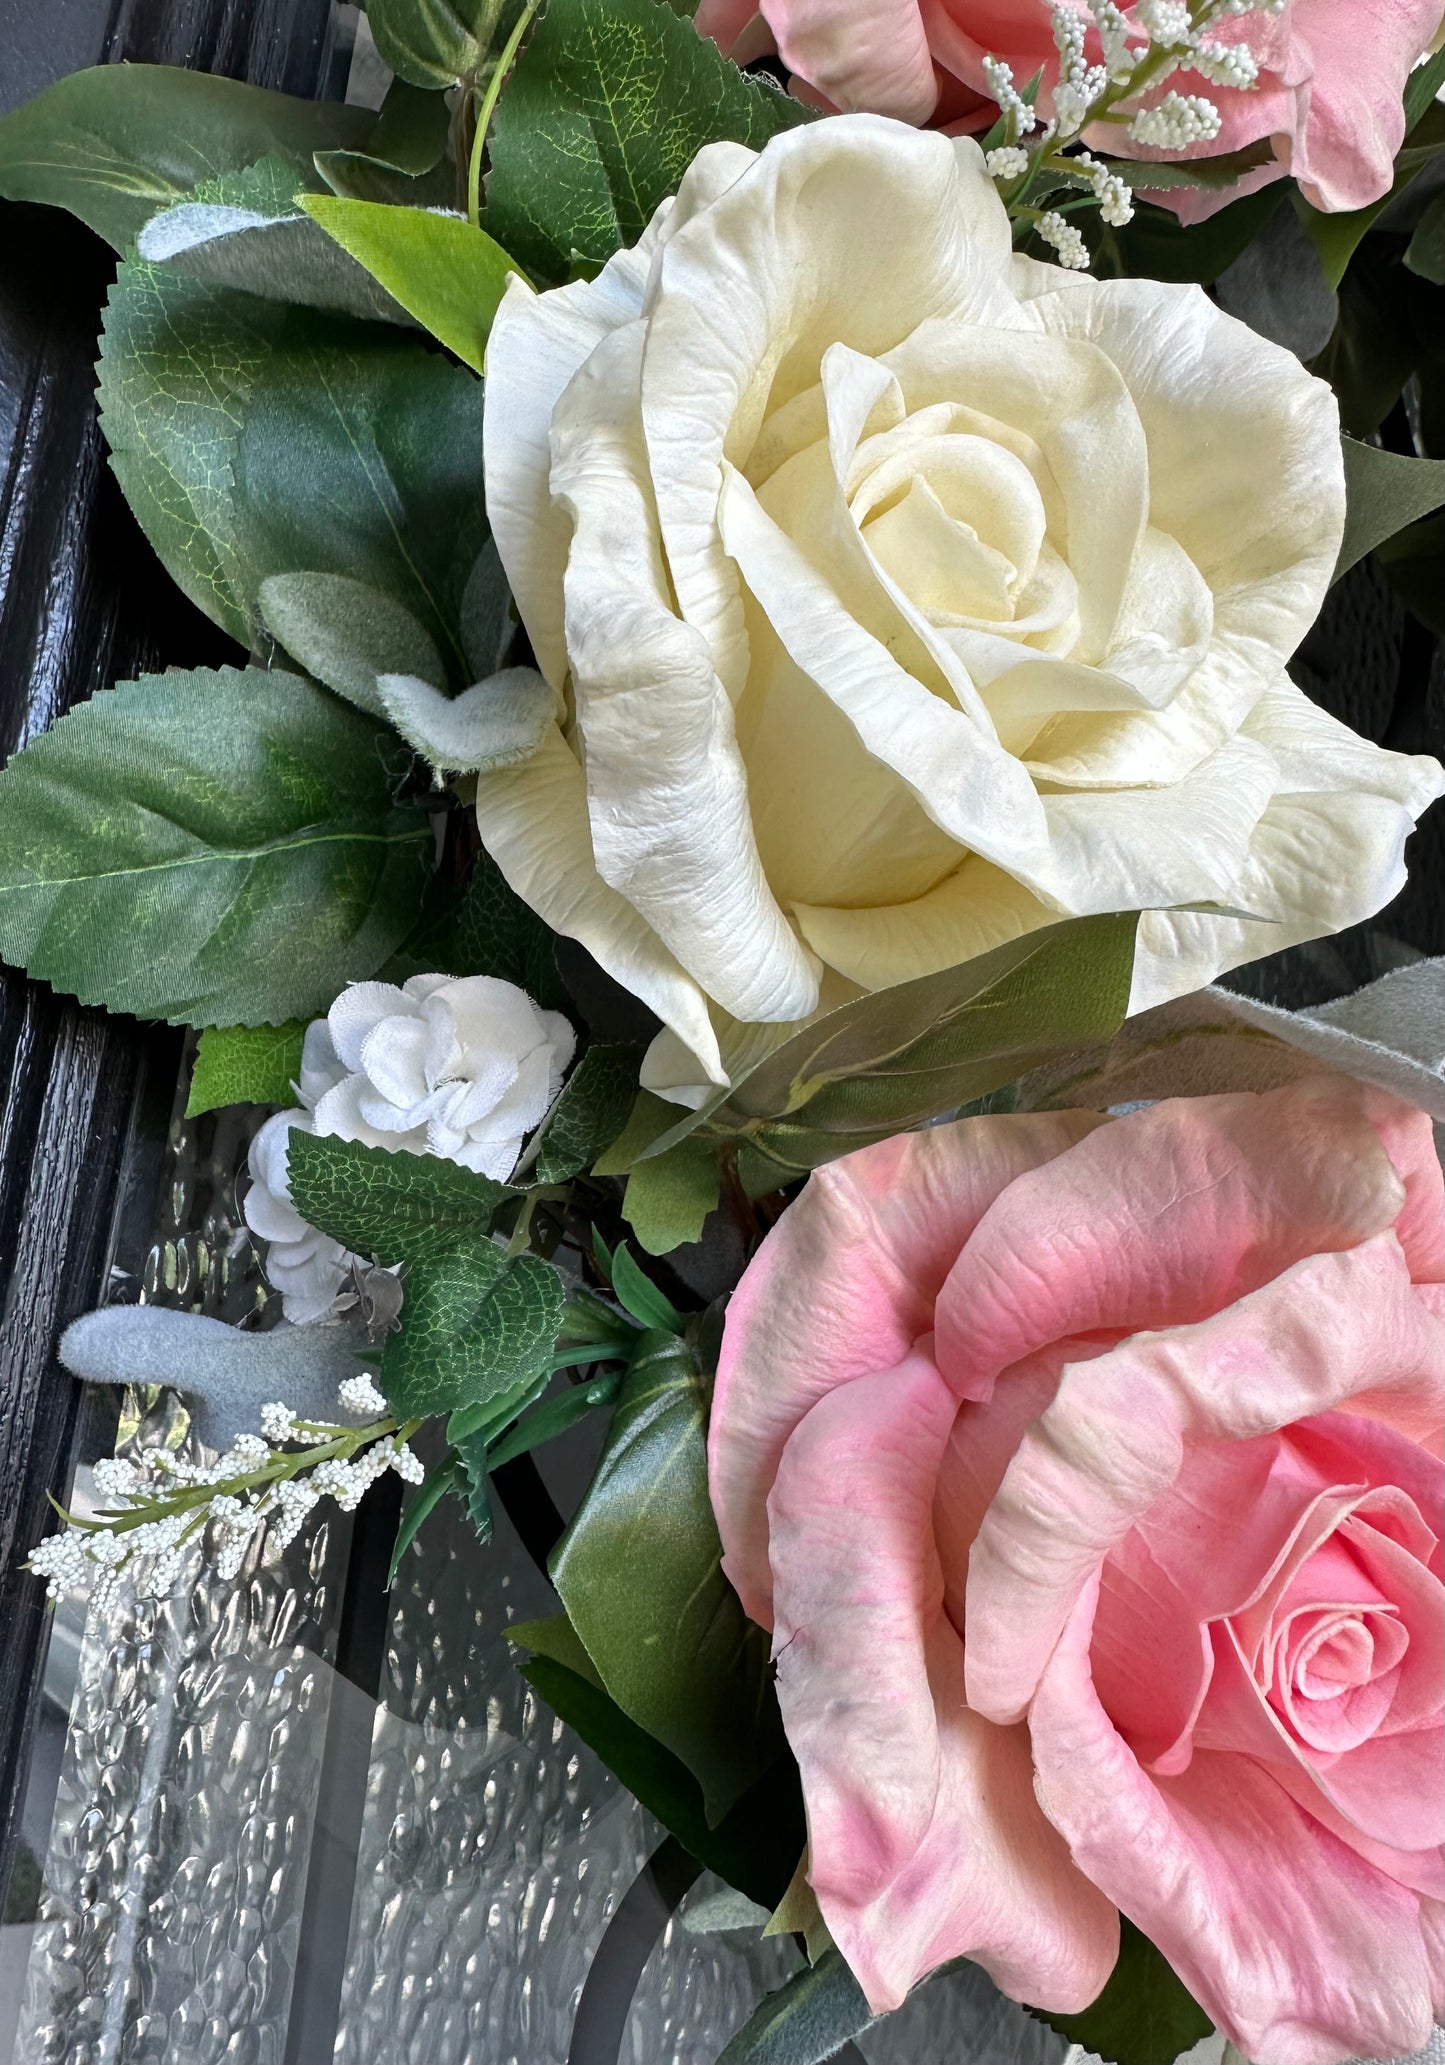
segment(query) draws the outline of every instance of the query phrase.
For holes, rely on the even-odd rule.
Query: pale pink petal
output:
[[[1030,1715],[1038,1797],[1084,1871],[1156,1943],[1217,2026],[1257,2065],[1327,2065],[1350,2056],[1390,2057],[1423,2048],[1431,2030],[1434,1947],[1419,1896],[1391,1880],[1299,1808],[1263,1765],[1246,1756],[1202,1751],[1179,1777],[1149,1779],[1107,1718],[1090,1682],[1088,1646],[1093,1604],[1091,1591],[1080,1602],[1041,1679]]]
[[[1387,1233],[1344,1253],[1313,1256],[1207,1321],[1162,1333],[1136,1335],[1099,1359],[1067,1369],[1053,1402],[1025,1434],[971,1552],[967,1597],[969,1703],[996,1721],[1020,1718],[1072,1609],[1106,1556],[1178,1477],[1189,1441],[1255,1438],[1388,1383],[1425,1392],[1439,1384],[1437,1335],[1411,1286],[1397,1241]]]
[[[1367,1086],[1367,1112],[1405,1186],[1406,1199],[1394,1227],[1416,1284],[1439,1283],[1445,1276],[1445,1172],[1435,1146],[1433,1122],[1425,1112],[1412,1108],[1383,1090]]]
[[[834,0],[763,0],[762,9],[786,64],[842,111],[869,111],[917,124],[925,123],[933,111],[939,93],[917,0],[856,0],[844,9]]]
[[[1122,1118],[1083,1141],[1050,1167],[1020,1178],[988,1211],[943,1288],[935,1321],[938,1363],[961,1397],[987,1397],[997,1372],[1051,1340],[1105,1326],[1123,1329],[1157,1328],[1194,1322],[1260,1286],[1305,1256],[1350,1247],[1390,1225],[1404,1202],[1404,1189],[1367,1116],[1365,1086],[1344,1077],[1321,1075],[1270,1093],[1172,1100]]]
[[[743,32],[758,15],[757,0],[701,0],[693,20],[699,34],[716,42],[725,55],[730,55]]]
[[[1021,1173],[1053,1159],[1104,1122],[1096,1114],[1070,1112],[975,1119],[894,1138],[841,1159],[816,1173],[764,1242],[730,1302],[711,1413],[709,1460],[711,1494],[724,1546],[724,1568],[754,1620],[771,1625],[766,1501],[787,1437],[813,1404],[834,1386],[895,1365],[932,1326],[933,1300],[955,1257],[989,1205]]]
[[[934,1480],[956,1401],[926,1356],[918,1353],[891,1370],[859,1378],[819,1400],[788,1442],[770,1502],[779,1698],[801,1774],[808,1819],[810,1878],[828,1927],[877,2012],[897,2007],[918,1977],[951,1957],[967,1955],[984,1965],[1002,1987],[1039,2005],[1081,2008],[1098,1993],[1117,1953],[1117,1924],[1112,1909],[1076,1871],[1032,1798],[1025,1731],[995,1729],[963,1709],[961,1642],[942,1613],[941,1580],[930,1524]]]
[[[1307,47],[1311,76],[1305,118],[1292,139],[1291,169],[1313,206],[1329,212],[1364,207],[1390,191],[1395,156],[1404,138],[1403,91],[1408,74],[1441,25],[1440,0],[1312,0],[1308,7],[1297,3],[1291,10],[1297,39]]]

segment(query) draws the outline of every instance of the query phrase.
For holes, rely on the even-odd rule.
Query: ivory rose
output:
[[[1230,190],[1155,196],[1191,219],[1213,212],[1249,188],[1293,172],[1314,207],[1344,211],[1367,205],[1387,193],[1404,131],[1403,92],[1407,74],[1442,26],[1442,0],[1286,0],[1281,10],[1223,17],[1209,32],[1214,41],[1247,41],[1260,66],[1258,85],[1248,90],[1225,88],[1184,70],[1171,82],[1180,92],[1203,92],[1223,117],[1219,135],[1185,155],[1215,156],[1269,137],[1277,164]],[[995,119],[982,62],[990,54],[1008,62],[1020,84],[1043,70],[1040,108],[1047,115],[1058,63],[1046,0],[761,0],[702,0],[695,19],[699,30],[742,58],[775,46],[805,94],[840,109],[876,111],[910,121],[983,129]],[[1132,147],[1126,133],[1112,128],[1097,137],[1099,145],[1127,153]],[[1102,55],[1090,23],[1089,60]]]
[[[478,778],[480,833],[514,888],[557,930],[577,938],[665,1021],[643,1080],[687,1100],[724,1081],[736,1026],[798,1022],[826,1001],[954,965],[1065,915],[1143,909],[1133,1006],[1196,989],[1225,967],[1364,918],[1399,888],[1410,821],[1443,784],[1436,762],[1379,751],[1318,710],[1286,677],[1285,662],[1318,611],[1339,549],[1345,500],[1336,408],[1328,388],[1188,286],[1084,279],[1012,254],[1008,221],[974,143],[851,115],[786,132],[758,155],[728,143],[705,148],[635,249],[613,257],[598,278],[539,295],[512,281],[487,347],[485,458],[488,516],[559,720],[530,762]]]
[[[974,1957],[1010,1995],[1056,2011],[1081,2009],[1112,1968],[1121,1909],[1158,1945],[1216,2024],[1258,2065],[1406,2054],[1424,2045],[1442,2000],[1442,1384],[1443,1189],[1427,1117],[1352,1079],[1324,1075],[1276,1092],[1169,1101],[1112,1121],[1089,1112],[972,1119],[872,1146],[816,1174],[764,1243],[730,1303],[710,1426],[710,1481],[729,1574],[751,1616],[773,1630],[780,1701],[806,1798],[811,1882],[832,1935],[879,2011],[944,1959]]]

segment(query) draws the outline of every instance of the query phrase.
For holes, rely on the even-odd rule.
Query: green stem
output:
[[[472,141],[468,175],[468,217],[473,227],[480,227],[480,192],[482,159],[490,123],[501,88],[525,33],[537,10],[539,0],[528,0],[494,64],[484,95],[477,108],[475,132]]]

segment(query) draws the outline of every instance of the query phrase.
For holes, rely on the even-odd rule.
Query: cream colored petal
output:
[[[707,638],[719,673],[735,698],[746,674],[746,636],[737,577],[718,544],[716,518],[723,460],[744,465],[767,411],[815,382],[825,348],[839,338],[870,354],[900,342],[922,319],[942,313],[960,321],[1019,321],[1008,282],[1009,232],[1006,214],[975,147],[961,154],[947,139],[862,114],[812,124],[778,135],[750,168],[669,236],[658,267],[643,376],[643,421],[667,559],[681,614]]]
[[[560,732],[553,727],[536,755],[522,766],[479,776],[476,805],[480,837],[513,890],[555,931],[578,940],[617,981],[648,1005],[698,1058],[705,1076],[716,1085],[726,1081],[704,996],[635,910],[598,876],[592,850],[582,769]]]
[[[599,343],[554,410],[552,485],[557,500],[571,515],[575,532],[565,574],[567,647],[584,753],[593,845],[599,873],[636,909],[710,997],[742,1019],[789,1020],[807,1016],[817,1001],[816,971],[770,891],[758,854],[731,707],[702,634],[673,613],[661,555],[637,407],[643,341],[641,324],[620,329]]]
[[[943,883],[911,902],[870,909],[847,909],[797,905],[794,912],[805,939],[826,964],[867,990],[879,989],[954,966],[1007,943],[1038,927],[1057,922],[1058,915],[1002,870],[975,856],[967,859]]]

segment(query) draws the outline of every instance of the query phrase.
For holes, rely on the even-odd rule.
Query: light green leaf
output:
[[[1333,577],[1336,581],[1354,564],[1407,525],[1445,505],[1445,461],[1409,457],[1343,437],[1347,502],[1345,532]]]
[[[823,2065],[846,2043],[876,2022],[861,1988],[837,1949],[829,1949],[813,1964],[800,1970],[781,1988],[768,1995],[721,2052],[717,2065]]]
[[[611,1285],[623,1309],[644,1329],[679,1335],[685,1330],[682,1316],[661,1291],[642,1271],[625,1244],[619,1244],[609,1263]]]
[[[637,1078],[643,1050],[636,1046],[600,1043],[589,1047],[567,1082],[550,1120],[536,1164],[537,1181],[546,1184],[562,1183],[589,1166],[599,1152],[614,1139],[628,1116],[637,1088]]]
[[[236,1103],[288,1104],[293,1101],[293,1081],[299,1075],[306,1021],[298,1020],[279,1026],[208,1028],[201,1033],[196,1052],[186,1109],[187,1118]]]
[[[409,744],[435,766],[451,770],[476,771],[516,765],[533,756],[554,719],[554,692],[534,668],[521,667],[504,670],[448,699],[425,679],[406,672],[382,673],[376,680],[377,693],[387,716]]]
[[[500,0],[367,0],[367,17],[380,54],[399,78],[419,88],[443,89],[480,71],[500,14]]]
[[[362,148],[376,119],[368,110],[332,103],[298,99],[206,73],[165,66],[108,64],[67,75],[0,121],[0,197],[63,206],[124,252],[151,215],[190,194],[200,184],[276,152],[293,167],[297,184],[310,182],[313,152]]]
[[[1118,1961],[1099,1998],[1080,2014],[1067,2016],[1028,2011],[1086,2051],[1095,2053],[1110,2065],[1168,2065],[1210,2033],[1211,2023],[1159,1951],[1126,1917],[1121,1916],[1121,1943]]]
[[[415,208],[387,206],[364,200],[308,195],[300,201],[306,214],[420,323],[479,374],[482,370],[486,340],[507,279],[520,270],[492,238],[462,217]]]
[[[810,109],[741,72],[661,0],[553,0],[498,101],[490,142],[488,225],[492,233],[537,279],[557,284],[569,278],[574,252],[595,263],[636,242],[660,202],[675,189],[700,147],[725,138],[760,149],[773,134],[814,118]]]
[[[271,575],[259,584],[258,600],[265,623],[277,640],[309,673],[361,709],[384,719],[389,714],[376,682],[380,673],[417,673],[432,681],[445,680],[445,668],[430,635],[405,606],[369,585],[342,574],[294,573]]]
[[[562,1321],[566,1293],[556,1269],[535,1255],[522,1254],[508,1260],[499,1244],[482,1242],[412,1266],[406,1276],[401,1326],[388,1337],[381,1368],[381,1386],[393,1411],[403,1417],[422,1417],[483,1404],[548,1369],[551,1351]]]
[[[679,1142],[663,1154],[637,1162],[629,1174],[622,1212],[644,1249],[652,1255],[665,1255],[681,1244],[699,1241],[708,1215],[717,1207],[720,1191],[720,1176],[716,1148],[706,1140],[694,1135]]]
[[[704,1380],[694,1352],[673,1334],[644,1334],[623,1384],[605,1449],[592,1484],[550,1561],[551,1575],[569,1616],[612,1697],[628,1716],[678,1756],[702,1786],[709,1821],[715,1823],[781,1751],[781,1733],[765,1633],[748,1620],[720,1568],[721,1550],[707,1490]]]
[[[414,922],[434,849],[431,829],[421,812],[392,803],[394,741],[383,728],[298,676],[224,669],[151,676],[96,694],[15,756],[0,776],[0,810],[7,832],[0,858],[0,955],[68,993],[119,1011],[201,1025],[279,1024],[324,1010],[348,981],[372,975]]]
[[[678,1122],[678,1107],[645,1089],[640,1089],[621,1130],[594,1161],[593,1170],[597,1175],[616,1175],[628,1173],[636,1162],[667,1134],[675,1132]]]
[[[328,1136],[320,1137],[293,1130],[288,1138],[288,1177],[293,1201],[302,1217],[350,1250],[389,1266],[429,1261],[458,1248],[473,1247],[487,1239],[497,1207],[517,1193],[508,1186],[438,1156],[388,1150]]]

